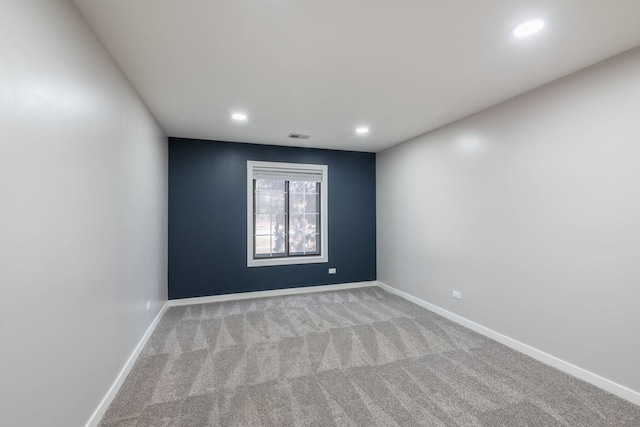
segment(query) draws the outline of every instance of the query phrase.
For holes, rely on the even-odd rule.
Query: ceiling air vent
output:
[[[310,138],[312,136],[303,134],[295,133],[290,133],[288,136],[288,138],[297,139],[303,139],[305,140]]]

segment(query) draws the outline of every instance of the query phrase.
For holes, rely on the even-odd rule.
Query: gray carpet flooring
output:
[[[565,374],[376,287],[186,306],[170,308],[165,314],[102,420],[100,427],[115,426],[368,426],[640,426],[640,408],[586,383]]]

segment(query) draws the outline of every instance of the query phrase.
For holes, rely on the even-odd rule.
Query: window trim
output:
[[[247,166],[247,267],[274,266],[319,263],[328,263],[328,165],[271,162],[255,161],[248,160]],[[254,229],[254,189],[253,170],[257,167],[269,167],[283,169],[305,169],[317,171],[321,171],[322,175],[320,198],[320,234],[321,238],[320,251],[320,255],[313,255],[293,256],[273,258],[254,258],[254,243],[253,239]]]

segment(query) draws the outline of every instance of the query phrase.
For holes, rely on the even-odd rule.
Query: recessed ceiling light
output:
[[[235,113],[231,116],[234,120],[239,121],[245,121],[247,120],[247,116],[245,114],[239,113]]]
[[[533,20],[527,21],[519,25],[514,29],[512,33],[515,37],[520,38],[527,37],[534,34],[538,32],[543,28],[545,24],[543,20],[539,19],[535,19]]]
[[[360,127],[356,128],[356,133],[359,134],[365,134],[369,133],[369,128],[365,127]]]

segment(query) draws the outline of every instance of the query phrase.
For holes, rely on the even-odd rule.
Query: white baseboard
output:
[[[135,348],[105,396],[89,419],[85,426],[86,427],[96,427],[116,395],[143,349],[168,307],[168,303],[165,303],[148,328]]]
[[[501,343],[511,348],[527,355],[535,359],[589,383],[637,405],[640,405],[640,393],[563,360],[488,328],[474,322],[456,314],[378,281],[378,285],[383,289],[425,308],[450,320]]]
[[[369,281],[365,282],[360,282],[329,285],[312,286],[272,290],[218,295],[212,296],[177,299],[168,301],[169,307],[198,304],[218,302],[234,300],[269,297],[298,294],[332,291],[374,286],[378,286],[378,281]]]

